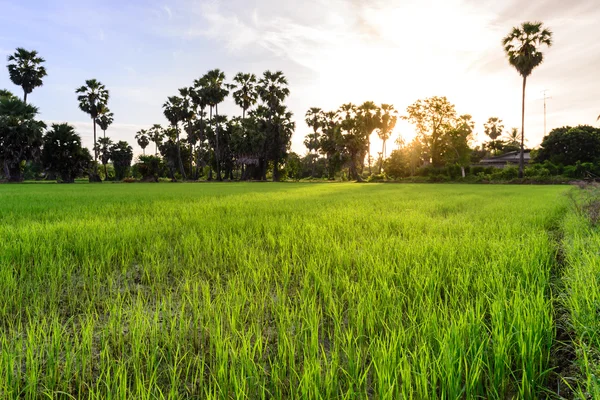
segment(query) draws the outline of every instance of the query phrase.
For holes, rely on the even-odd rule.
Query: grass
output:
[[[571,332],[577,363],[580,373],[581,379],[571,384],[577,397],[583,399],[600,398],[600,325],[598,317],[600,310],[600,233],[598,226],[598,218],[600,207],[600,191],[598,187],[590,186],[572,196],[576,202],[575,211],[568,214],[563,222],[563,229],[565,233],[564,250],[567,266],[563,276],[565,292],[560,301],[569,312],[568,328]]]
[[[555,333],[552,281],[557,249],[550,232],[561,224],[569,206],[564,187],[447,185],[263,184],[228,183],[195,185],[1,185],[0,189],[0,398],[174,399],[178,398],[251,399],[284,398],[328,399],[539,398],[547,395]],[[580,285],[591,276],[582,275]]]

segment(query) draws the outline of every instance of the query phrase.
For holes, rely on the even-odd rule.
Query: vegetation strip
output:
[[[66,392],[77,398],[229,398],[475,398],[538,398],[548,393],[553,368],[554,312],[549,291],[556,254],[547,231],[563,214],[568,201],[562,187],[537,186],[281,184],[141,185],[47,185],[1,186],[0,233],[5,240],[0,243],[0,317],[1,325],[0,387],[3,397],[33,398]]]

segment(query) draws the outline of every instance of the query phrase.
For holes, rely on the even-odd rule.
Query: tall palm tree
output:
[[[386,104],[382,104],[381,109],[381,123],[378,129],[378,135],[382,142],[382,154],[379,167],[379,174],[381,174],[383,162],[386,156],[386,142],[390,137],[396,125],[398,117],[395,109],[393,105]]]
[[[195,178],[198,179],[198,171],[201,155],[204,151],[204,146],[206,139],[206,134],[205,130],[206,126],[204,119],[206,115],[205,110],[208,105],[208,82],[206,76],[202,77],[202,78],[194,80],[194,84],[192,88],[190,88],[190,97],[192,102],[195,107],[197,116],[196,118],[200,117],[199,121],[196,121],[197,130],[196,131],[196,138],[198,142],[198,147],[196,153],[196,159]]]
[[[42,86],[43,82],[42,80],[47,74],[45,67],[41,65],[46,61],[43,58],[39,57],[37,51],[28,51],[22,48],[17,48],[15,53],[9,56],[8,59],[9,64],[7,66],[10,78],[13,83],[23,89],[24,95],[24,102],[27,103],[27,95],[32,92],[34,88]]]
[[[223,102],[229,93],[225,81],[226,78],[224,72],[218,69],[215,69],[208,72],[205,76],[207,87],[207,102],[210,107],[215,109],[215,118],[218,119],[218,105]],[[213,124],[215,131],[216,144],[215,153],[217,172],[217,180],[222,181],[220,163],[219,134],[219,124],[217,124],[215,119]]]
[[[524,131],[525,109],[525,95],[527,78],[531,75],[532,71],[543,62],[544,57],[540,49],[544,45],[550,47],[552,44],[552,32],[548,29],[543,27],[543,23],[539,22],[525,22],[519,27],[514,27],[510,34],[503,39],[503,45],[510,64],[514,67],[523,78],[522,91],[522,118],[520,159],[519,168],[519,177],[522,178],[524,173]]]
[[[305,116],[305,121],[307,125],[313,129],[313,133],[306,136],[304,143],[307,148],[310,152],[314,152],[314,156],[312,162],[312,170],[311,177],[315,178],[314,177],[315,171],[315,167],[317,156],[317,152],[320,146],[320,137],[319,130],[322,126],[323,114],[323,109],[316,107],[311,107],[307,112]]]
[[[97,143],[96,130],[96,120],[102,107],[107,105],[109,97],[109,92],[103,84],[95,79],[86,80],[84,87],[82,86],[76,90],[76,94],[78,94],[79,108],[90,116],[93,122],[93,129],[94,143]],[[91,180],[98,180],[97,169],[98,151],[94,147],[94,159],[95,163],[94,167],[95,175]]]
[[[282,71],[272,72],[268,70],[263,73],[263,77],[259,81],[258,90],[258,95],[265,105],[269,130],[273,136],[271,145],[271,157],[274,164],[273,169],[273,181],[279,181],[279,163],[285,153],[285,149],[281,147],[282,140],[289,132],[289,128],[295,128],[295,124],[290,122],[291,116],[287,115],[287,110],[283,103],[290,93],[288,86],[288,82]],[[263,165],[263,179],[266,179],[266,162]]]
[[[359,119],[364,130],[364,134],[366,135],[367,143],[366,154],[367,152],[368,162],[369,174],[372,174],[371,165],[370,138],[373,132],[381,126],[381,110],[375,103],[371,101],[367,101],[361,105],[358,109],[359,115]],[[364,165],[364,156],[361,162],[361,166]]]
[[[150,141],[152,141],[155,145],[155,156],[159,155],[158,154],[158,146],[163,143],[162,142],[164,139],[165,133],[164,135],[164,130],[160,124],[155,124],[148,130],[148,134]]]
[[[103,137],[106,138],[106,131],[110,125],[114,122],[114,115],[108,108],[104,103],[98,109],[98,117],[96,118],[96,122],[100,128],[103,132]]]
[[[288,86],[288,82],[282,71],[272,72],[268,70],[264,72],[263,76],[259,81],[258,94],[261,99],[266,105],[271,112],[272,115],[281,104],[290,93]]]
[[[180,172],[184,180],[188,179],[185,172],[181,155],[180,140],[180,133],[178,124],[186,119],[187,108],[182,97],[174,96],[170,96],[163,106],[163,112],[166,118],[175,130],[176,134],[177,153]]]
[[[235,103],[242,108],[242,118],[245,119],[246,111],[256,103],[258,98],[257,87],[257,79],[255,74],[245,73],[240,72],[234,77],[233,82],[229,87],[234,92],[232,93]]]
[[[149,145],[150,141],[150,139],[148,135],[148,131],[144,129],[142,129],[136,133],[135,138],[137,141],[138,145],[142,148],[143,152],[144,157],[145,155],[145,148]]]

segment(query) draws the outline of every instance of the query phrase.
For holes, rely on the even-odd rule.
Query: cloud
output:
[[[167,15],[169,20],[171,20],[173,18],[173,14],[171,8],[166,5],[165,4],[162,8],[162,9]]]

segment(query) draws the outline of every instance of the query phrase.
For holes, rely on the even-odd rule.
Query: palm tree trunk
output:
[[[220,165],[219,141],[219,127],[218,123],[215,124],[216,146],[216,159],[217,179],[218,181],[222,181]],[[215,107],[215,119],[218,119],[218,104],[216,104]]]
[[[520,149],[519,172],[519,178],[524,178],[524,131],[525,109],[525,101],[526,81],[527,77],[525,76],[523,77],[522,100],[522,121],[521,142]]]
[[[193,160],[194,156],[194,147],[190,142],[190,174],[193,180],[194,174]]]
[[[382,173],[382,169],[383,163],[385,156],[385,149],[386,141],[384,138],[382,146],[382,154],[380,162],[379,170],[378,174],[380,174]]]
[[[367,147],[367,157],[368,161],[369,175],[372,175],[371,164],[371,160],[370,143],[370,135],[368,140]]]
[[[107,165],[108,164],[104,164],[105,180],[108,180]]]
[[[97,150],[96,145],[97,140],[96,133],[96,123],[94,118],[92,118],[93,122],[93,126],[94,144],[94,159],[96,163],[97,161],[98,154]]]
[[[24,103],[27,104],[27,93],[24,89]]]
[[[180,172],[182,176],[183,180],[187,180],[181,156],[180,140],[179,133],[179,129],[177,125],[175,125],[175,127],[177,134],[177,147],[178,157]]]

